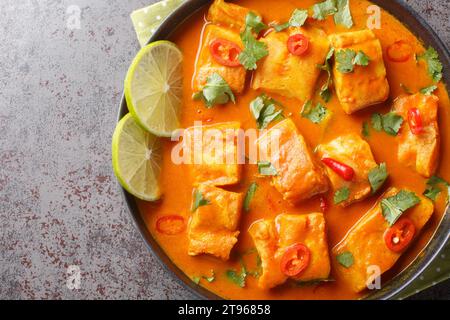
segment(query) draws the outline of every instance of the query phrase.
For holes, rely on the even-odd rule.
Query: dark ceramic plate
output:
[[[366,296],[366,299],[393,299],[420,274],[429,265],[442,249],[450,236],[450,216],[447,212],[431,240],[416,260],[405,270],[384,285],[381,290]],[[401,0],[373,0],[371,1],[391,13],[407,26],[426,46],[431,45],[437,50],[444,66],[443,79],[446,84],[450,83],[450,56],[448,50],[436,34],[432,31],[431,27],[406,4]],[[150,250],[157,255],[164,267],[179,281],[199,298],[216,299],[222,299],[208,290],[194,284],[169,258],[149,232],[139,211],[134,197],[122,189],[132,217],[144,240]],[[195,13],[211,2],[210,0],[189,0],[182,5],[167,18],[153,35],[149,42],[166,39],[179,27]],[[126,101],[122,98],[119,114],[119,120],[128,112]]]

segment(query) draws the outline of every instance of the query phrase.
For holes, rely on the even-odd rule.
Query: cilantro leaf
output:
[[[441,184],[447,188],[447,197],[450,198],[450,184],[445,180],[437,176],[433,176],[427,181],[426,185],[427,185],[426,189],[423,194],[425,196],[434,201],[436,201],[437,196],[443,191],[440,187]]]
[[[428,73],[431,77],[433,81],[438,82],[442,79],[442,74],[443,66],[439,59],[439,55],[437,51],[432,47],[430,46],[423,54],[417,55],[417,61],[422,60],[426,62],[427,64],[428,69]]]
[[[397,135],[404,121],[402,117],[397,114],[393,112],[390,112],[382,116],[382,123],[383,129],[386,133],[390,135],[395,136]]]
[[[290,23],[288,22],[285,23],[277,25],[274,25],[273,28],[274,28],[276,32],[280,32],[290,27]]]
[[[308,119],[312,122],[316,124],[320,123],[329,113],[328,109],[319,102],[314,108],[312,105],[312,101],[308,100],[304,105],[301,112],[301,116]]]
[[[338,10],[336,6],[336,0],[327,0],[325,1],[320,3],[314,4],[312,8],[313,10],[313,18],[319,20],[324,20],[327,16],[335,14]]]
[[[405,211],[411,208],[420,203],[420,198],[413,192],[405,190],[401,190],[400,192],[395,195],[388,198],[383,199],[381,202],[382,213],[385,219],[391,227],[395,223]]]
[[[353,64],[356,65],[362,66],[366,66],[369,64],[370,60],[370,59],[364,52],[360,50],[356,55],[354,59],[353,60]]]
[[[206,280],[206,281],[210,283],[214,281],[215,281],[215,274],[214,270],[211,270],[211,276],[202,276],[202,278]]]
[[[258,15],[253,12],[249,12],[246,17],[246,26],[251,28],[251,29],[254,33],[258,34],[263,30],[268,28],[268,26],[262,22],[262,17]]]
[[[374,168],[369,172],[368,177],[372,190],[373,194],[377,192],[385,182],[389,175],[387,171],[386,164],[387,163],[381,163],[380,165]]]
[[[201,192],[197,189],[195,189],[194,193],[194,197],[192,206],[191,210],[192,212],[196,211],[199,207],[209,205],[210,203],[210,201],[204,198]]]
[[[334,204],[339,204],[345,201],[349,198],[350,194],[350,190],[348,187],[344,187],[342,188],[337,190],[334,195]]]
[[[343,49],[345,50],[340,50],[336,52],[335,57],[336,55],[337,70],[342,73],[349,73],[353,72],[354,68],[353,60],[356,56],[356,52],[350,49]]]
[[[257,164],[259,174],[265,176],[272,176],[277,175],[277,171],[273,165],[268,161],[259,161]]]
[[[227,270],[226,273],[227,278],[232,282],[238,285],[239,287],[244,288],[246,283],[247,272],[246,271],[244,265],[241,269],[241,272],[239,273],[235,270]]]
[[[421,89],[420,92],[421,93],[425,95],[431,95],[438,87],[436,85],[432,85],[428,87],[426,87]]]
[[[254,13],[251,12],[247,14],[246,21],[246,27],[244,31],[240,34],[241,39],[244,46],[244,50],[239,54],[238,59],[245,69],[250,70],[255,70],[257,66],[256,62],[261,59],[268,55],[268,51],[267,46],[264,42],[258,41],[253,33],[262,28],[262,20],[256,18]]]
[[[369,137],[370,135],[369,124],[367,122],[363,122],[362,126],[362,130],[361,132],[364,137]]]
[[[246,194],[244,201],[244,209],[246,212],[250,211],[250,204],[255,194],[258,187],[258,186],[254,181],[249,187]]]
[[[193,282],[198,285],[201,279],[201,278],[197,276],[193,276],[192,279]]]
[[[346,251],[336,256],[337,261],[343,266],[343,267],[348,268],[352,266],[354,262],[354,258],[351,252]]]
[[[327,80],[320,90],[320,95],[325,102],[329,102],[331,98],[332,95],[330,87],[332,83],[332,79],[331,66],[329,61],[332,57],[334,53],[334,49],[332,46],[327,54],[325,62],[323,65],[318,65],[318,66],[321,70],[326,71],[328,76]]]
[[[230,87],[226,81],[217,73],[214,73],[208,76],[206,84],[203,88],[201,92],[194,94],[193,98],[196,100],[203,100],[207,108],[211,108],[216,105],[221,104],[227,104],[230,100],[235,104],[235,97]]]
[[[378,113],[373,113],[371,117],[371,123],[373,128],[377,131],[381,131],[383,129],[382,122],[382,115]]]
[[[308,17],[308,10],[303,10],[295,9],[289,21],[290,26],[295,27],[299,27],[303,26],[306,21]]]
[[[334,20],[336,25],[342,25],[349,29],[353,26],[353,21],[350,9],[349,0],[336,0],[336,3],[337,11],[334,16]]]
[[[282,110],[277,110],[275,106],[277,103],[276,101],[268,97],[264,94],[261,95],[254,99],[250,104],[250,110],[257,123],[259,129],[264,129],[273,121],[279,120],[283,118]]]

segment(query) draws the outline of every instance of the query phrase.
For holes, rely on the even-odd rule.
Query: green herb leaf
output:
[[[199,207],[209,205],[210,203],[210,201],[204,198],[201,192],[197,189],[195,189],[194,193],[194,197],[192,206],[191,210],[192,212],[196,211]]]
[[[317,124],[321,122],[328,114],[329,112],[327,108],[319,102],[314,108],[312,105],[312,101],[308,100],[304,105],[301,112],[301,116],[308,119],[314,123]]]
[[[348,252],[344,252],[336,256],[337,261],[343,266],[343,267],[348,268],[352,266],[354,262],[354,258],[352,254],[353,253],[346,251]]]
[[[257,164],[259,174],[265,176],[272,176],[277,175],[277,172],[275,168],[269,161],[259,161]]]
[[[382,120],[382,115],[378,113],[373,113],[371,117],[371,123],[373,128],[377,131],[381,131],[383,129]]]
[[[206,85],[204,87],[201,92],[194,94],[193,98],[196,100],[202,99],[207,107],[211,108],[216,105],[221,104],[227,104],[230,100],[235,104],[235,97],[231,89],[226,81],[217,73],[212,73],[207,79]]]
[[[387,171],[386,164],[387,163],[381,163],[380,165],[374,168],[369,172],[368,177],[372,190],[373,194],[377,192],[385,182],[389,175]]]
[[[238,58],[240,62],[244,67],[245,69],[250,70],[255,70],[257,67],[257,61],[267,56],[269,52],[265,43],[257,40],[252,31],[254,29],[250,26],[246,26],[245,31],[241,33],[241,39],[244,46],[244,50],[239,54]]]
[[[267,25],[262,22],[262,17],[258,15],[253,12],[249,12],[246,17],[246,26],[251,28],[251,29],[254,33],[258,34],[263,30],[267,29],[268,27]]]
[[[255,194],[258,187],[258,186],[254,181],[249,187],[246,194],[244,201],[244,209],[246,212],[250,211],[250,204]]]
[[[431,95],[438,87],[436,85],[432,85],[428,87],[426,87],[421,89],[420,92],[421,93],[425,95]]]
[[[313,18],[319,20],[323,20],[328,16],[335,14],[338,10],[336,6],[336,0],[327,0],[325,1],[320,3],[314,4],[312,8],[313,10]]]
[[[329,61],[332,57],[334,53],[334,49],[332,46],[327,54],[325,62],[323,65],[318,65],[318,66],[321,70],[326,71],[328,76],[327,80],[320,90],[320,95],[325,102],[329,102],[331,98],[332,95],[330,87],[332,83],[332,79],[331,66]]]
[[[362,130],[361,132],[364,137],[369,137],[370,135],[369,124],[367,122],[363,122],[362,126]]]
[[[214,270],[211,270],[211,276],[202,276],[202,278],[206,280],[206,281],[210,283],[214,281],[215,281],[215,274]]]
[[[350,8],[349,0],[337,0],[336,3],[337,11],[334,16],[334,20],[336,25],[342,25],[349,29],[353,26],[353,21],[351,13]]]
[[[349,198],[350,194],[350,190],[348,187],[344,187],[342,188],[337,190],[334,195],[334,204],[336,205],[341,203],[345,201]]]
[[[295,280],[290,283],[293,283],[295,287],[306,287],[318,285],[322,283],[336,282],[335,281],[337,280],[330,278],[325,278],[321,279],[317,279],[304,281],[299,280]]]
[[[433,81],[438,82],[442,79],[442,74],[443,66],[439,59],[439,55],[437,51],[432,47],[430,46],[423,54],[417,55],[416,61],[417,60],[418,61],[422,60],[426,62],[428,67],[428,73],[432,79]]]
[[[404,92],[410,95],[413,94],[412,90],[402,83],[400,83],[400,87],[404,90]]]
[[[201,279],[201,278],[197,276],[193,276],[192,279],[193,282],[198,285]]]
[[[424,191],[423,195],[434,201],[436,201],[437,197],[442,191],[441,187],[440,189],[440,184],[447,188],[447,197],[450,198],[450,184],[445,180],[437,176],[433,176],[426,182],[427,186],[425,191]]]
[[[337,70],[342,73],[349,73],[353,72],[354,68],[353,59],[354,59],[356,55],[355,51],[354,51],[350,49],[343,49],[345,50],[340,50],[336,52],[335,57],[336,55]]]
[[[274,28],[276,32],[280,32],[290,27],[290,23],[288,22],[285,23],[277,25],[274,25],[273,28]]]
[[[306,21],[308,17],[308,10],[303,10],[295,9],[289,21],[290,26],[295,27],[299,27],[303,26]]]
[[[242,266],[241,271],[239,274],[236,270],[227,270],[226,273],[227,278],[232,282],[238,285],[239,287],[244,288],[246,283],[247,272],[246,271],[244,266],[243,268]]]
[[[403,123],[403,118],[399,115],[393,112],[390,112],[382,116],[382,123],[383,129],[386,133],[390,135],[395,136],[397,135]]]
[[[413,192],[405,190],[401,190],[400,192],[395,195],[388,198],[382,200],[381,203],[382,213],[385,219],[391,227],[395,223],[405,211],[411,208],[420,203],[420,198]]]
[[[360,50],[356,55],[353,61],[354,66],[355,65],[364,66],[368,66],[370,59],[364,52]]]
[[[264,129],[273,121],[279,120],[285,118],[282,114],[282,110],[277,110],[275,105],[278,104],[276,101],[268,97],[264,93],[255,99],[250,103],[250,110],[257,123],[259,129]]]

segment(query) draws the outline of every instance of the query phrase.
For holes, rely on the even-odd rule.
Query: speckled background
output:
[[[145,6],[156,1],[90,0],[0,0],[0,33],[2,37],[0,50],[0,299],[181,299],[194,297],[161,268],[157,260],[145,247],[129,216],[112,173],[110,162],[110,143],[122,90],[122,82],[129,63],[139,48],[129,16],[132,10]],[[450,42],[449,1],[433,0],[411,0],[406,1],[425,18],[448,46]],[[67,268],[71,265],[79,266],[81,273],[80,289],[70,290],[67,285]],[[74,5],[81,9],[80,29],[71,30],[67,26],[69,15],[67,9]],[[437,289],[428,292],[429,297],[449,299],[449,285],[445,284]]]

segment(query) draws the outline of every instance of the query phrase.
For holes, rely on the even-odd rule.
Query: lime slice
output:
[[[139,126],[131,114],[127,114],[118,124],[115,130],[112,141],[112,163],[115,174],[120,184],[130,193],[140,199],[147,201],[153,201],[158,200],[161,196],[161,190],[159,182],[162,154],[160,138],[146,131]]]
[[[179,129],[180,125],[179,117],[181,108],[182,90],[182,53],[174,44],[168,41],[157,41],[143,48],[137,55],[132,63],[125,80],[125,95],[130,112],[134,115],[139,124],[144,128],[157,136],[170,137],[174,130]]]

